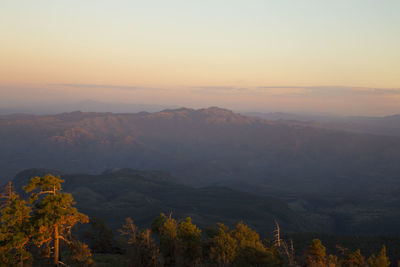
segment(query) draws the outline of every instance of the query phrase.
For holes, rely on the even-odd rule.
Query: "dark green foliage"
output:
[[[27,250],[32,232],[30,221],[31,217],[31,208],[27,205],[25,201],[20,199],[17,194],[10,195],[8,204],[1,209],[0,230],[0,266],[24,266],[30,262],[32,258],[31,253]]]
[[[88,241],[90,248],[94,253],[114,253],[118,251],[118,250],[112,229],[110,229],[106,223],[102,218],[90,217],[89,221],[90,229],[85,232],[85,237]]]
[[[159,252],[159,249],[151,235],[152,231],[149,229],[139,230],[134,224],[132,218],[126,218],[125,223],[120,231],[121,235],[124,239],[128,247],[129,262],[129,266],[136,267],[156,267],[161,265],[161,260]]]
[[[326,248],[327,254],[334,254],[341,258],[344,252],[353,252],[359,249],[366,258],[371,255],[376,254],[381,250],[382,244],[385,244],[387,248],[387,254],[391,262],[395,263],[400,257],[400,238],[395,236],[388,237],[374,236],[365,236],[343,235],[324,234],[312,233],[292,233],[290,234],[284,233],[283,238],[287,240],[292,239],[295,245],[296,253],[298,257],[297,260],[300,261],[314,238],[319,238]],[[338,247],[342,247],[339,250]]]
[[[65,182],[63,186],[64,190],[72,194],[77,203],[78,209],[92,217],[103,218],[112,230],[117,230],[126,217],[135,218],[135,223],[140,227],[148,227],[161,212],[173,212],[174,216],[181,218],[191,217],[201,229],[221,221],[230,226],[245,218],[247,222],[257,228],[262,235],[269,235],[275,218],[279,220],[281,227],[286,231],[300,231],[313,228],[313,222],[309,222],[298,213],[290,209],[287,204],[276,198],[260,196],[220,187],[194,188],[173,182],[168,173],[155,171],[142,171],[127,169],[109,171],[99,175],[76,174],[72,175],[63,175]],[[21,174],[16,180],[30,180]],[[30,175],[34,174],[33,170],[26,172]],[[42,169],[37,171],[42,174]]]
[[[175,266],[179,260],[178,259],[179,255],[178,254],[178,241],[177,237],[178,233],[177,228],[178,226],[176,220],[170,217],[165,220],[165,221],[159,228],[160,251],[161,251],[163,258],[163,262],[165,266]]]
[[[239,267],[243,267],[264,266],[277,267],[282,265],[282,261],[278,253],[273,250],[274,249],[261,248],[249,247],[245,247],[240,250],[237,255],[233,265]]]
[[[0,266],[29,266],[32,262],[34,266],[56,265],[62,262],[71,266],[107,266],[154,267],[193,267],[197,266],[208,267],[222,266],[231,267],[286,266],[288,262],[284,248],[275,242],[262,241],[259,234],[243,222],[239,222],[232,229],[219,222],[215,228],[209,228],[206,232],[209,238],[205,239],[200,228],[195,225],[190,217],[180,221],[162,213],[152,222],[152,229],[140,229],[134,224],[132,219],[127,218],[120,232],[126,248],[126,255],[110,255],[103,252],[117,252],[113,232],[102,219],[91,218],[91,231],[85,236],[90,239],[94,251],[105,255],[95,255],[92,261],[92,254],[87,245],[74,238],[71,233],[71,228],[79,222],[86,222],[88,218],[73,207],[74,202],[70,194],[62,192],[61,179],[52,175],[46,175],[42,177],[33,177],[25,188],[27,192],[31,192],[29,204],[11,192],[6,205],[1,208],[0,229]],[[331,254],[319,239],[313,239],[306,251],[304,261],[299,261],[300,265],[318,267],[389,267],[390,264],[385,245],[378,254],[373,254],[366,260],[360,249],[351,250],[339,247],[339,254]],[[40,258],[49,256],[54,255],[52,262]],[[57,252],[59,248],[63,248],[60,261]],[[158,242],[151,235],[156,233]],[[60,239],[65,242],[59,244]]]
[[[86,244],[81,242],[78,240],[72,240],[68,245],[68,249],[62,256],[63,260],[65,258],[65,262],[72,266],[80,266],[82,267],[91,266],[95,265],[91,257],[93,255],[92,254],[89,248]]]
[[[156,234],[160,234],[160,232],[161,228],[168,219],[168,217],[163,213],[162,213],[152,222],[151,227],[152,232]]]

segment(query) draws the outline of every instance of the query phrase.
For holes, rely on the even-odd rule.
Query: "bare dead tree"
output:
[[[285,255],[287,257],[289,265],[292,266],[296,266],[294,249],[293,242],[294,241],[290,240],[290,248],[285,241],[281,239],[280,232],[280,228],[278,223],[275,219],[274,221],[275,225],[275,228],[273,232],[274,234],[274,240],[273,244],[278,248],[281,255]]]
[[[278,222],[275,220],[274,219],[275,228],[273,232],[274,234],[274,245],[279,248],[281,247],[280,230],[280,228]]]

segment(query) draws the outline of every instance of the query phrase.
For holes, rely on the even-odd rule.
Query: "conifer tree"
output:
[[[179,255],[178,256],[177,245],[177,224],[176,220],[170,217],[161,225],[159,229],[160,235],[160,249],[163,256],[165,266],[174,266],[176,265],[176,261]]]
[[[252,229],[242,222],[239,222],[231,232],[230,235],[237,241],[238,247],[237,255],[233,263],[236,266],[281,266],[281,258],[279,254],[279,251],[274,248],[267,248],[261,240],[259,235],[256,231]]]
[[[367,266],[370,267],[388,267],[390,264],[389,260],[386,254],[386,248],[383,244],[381,251],[380,251],[376,257],[374,254],[367,260]]]
[[[327,267],[334,267],[339,265],[340,267],[338,257],[335,255],[330,254],[329,256],[328,254],[327,261]]]
[[[89,245],[93,252],[98,253],[114,253],[117,248],[116,243],[112,229],[109,227],[103,219],[94,217],[90,217],[89,221],[91,228],[90,230],[86,231],[84,235],[88,240]]]
[[[192,221],[190,217],[187,217],[184,221],[180,223],[178,229],[179,251],[182,256],[181,261],[182,259],[181,266],[195,266],[201,261],[202,249],[202,245],[201,241],[202,237],[201,235],[201,231],[196,225],[192,224]]]
[[[90,250],[88,246],[84,243],[79,241],[80,240],[72,240],[72,242],[69,242],[68,245],[69,250],[67,251],[63,255],[66,259],[68,264],[73,264],[73,266],[80,266],[84,267],[88,266],[92,266],[94,262],[91,258],[92,255]]]
[[[216,262],[220,266],[226,266],[233,262],[235,258],[237,253],[237,249],[238,245],[236,241],[229,233],[229,228],[221,223],[217,223],[217,229],[216,233],[212,237],[211,241],[210,254],[210,258]]]
[[[27,206],[25,201],[20,199],[19,196],[11,192],[8,199],[8,204],[1,209],[0,228],[0,266],[22,266],[31,261],[32,257],[31,253],[27,250],[27,246],[30,240],[31,231],[30,218],[31,208]]]
[[[237,240],[238,244],[238,248],[241,249],[248,247],[250,247],[258,249],[264,249],[264,246],[262,242],[258,233],[252,229],[242,222],[240,222],[235,225],[235,227],[231,233],[231,236]]]
[[[163,213],[161,213],[152,223],[151,228],[153,229],[151,229],[153,233],[158,235],[160,234],[160,230],[163,225],[168,219],[168,217]]]
[[[340,264],[344,267],[360,267],[364,266],[365,262],[365,259],[360,250],[359,249],[353,252],[349,252],[345,253],[340,261]]]
[[[11,182],[10,180],[4,188],[3,192],[0,193],[0,208],[10,205],[11,201],[11,198],[15,192],[12,184],[12,180]]]
[[[34,205],[32,221],[34,229],[34,234],[33,236],[35,244],[39,247],[45,247],[47,250],[47,254],[50,258],[51,252],[51,248],[54,247],[53,256],[53,261],[54,265],[59,265],[59,259],[60,239],[67,243],[67,244],[71,242],[71,228],[78,223],[88,223],[88,216],[78,212],[76,208],[72,206],[74,202],[71,194],[62,192],[61,183],[65,182],[58,176],[56,177],[50,174],[48,174],[42,177],[37,177],[31,178],[30,182],[23,188],[27,193],[32,191],[30,198],[31,203]]]
[[[159,235],[160,253],[161,251],[164,266],[176,266],[180,259],[178,248],[178,225],[175,219],[173,219],[171,214],[167,217],[163,212],[152,222],[152,232]]]
[[[317,267],[321,266],[321,267],[326,265],[326,248],[324,247],[319,239],[313,239],[312,243],[308,249],[308,250],[305,261],[307,267],[308,266]]]

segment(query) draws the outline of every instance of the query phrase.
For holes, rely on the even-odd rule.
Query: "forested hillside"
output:
[[[184,218],[190,216],[202,227],[214,224],[218,222],[224,222],[229,225],[233,225],[237,222],[242,220],[257,228],[264,235],[269,234],[275,219],[279,220],[282,228],[287,232],[315,231],[318,227],[316,223],[309,221],[299,213],[290,209],[286,203],[276,198],[261,196],[229,189],[225,187],[216,187],[194,188],[173,182],[171,177],[168,173],[155,171],[142,171],[127,169],[108,171],[99,175],[79,174],[61,175],[66,179],[63,188],[72,194],[77,201],[77,205],[79,209],[89,216],[103,218],[112,229],[117,229],[125,218],[130,216],[136,218],[134,222],[141,226],[149,226],[154,218],[163,212],[167,214],[171,213],[175,216]],[[19,173],[13,180],[14,187],[20,189],[19,194],[24,195],[22,188],[32,177],[42,176],[48,173],[55,175],[61,174],[61,172],[49,170],[31,169]]]
[[[81,212],[87,204],[82,205],[81,209],[71,194],[66,192],[65,188],[73,189],[78,180],[72,181],[64,188],[65,180],[48,173],[43,175],[28,178],[27,174],[53,172],[49,170],[27,170],[6,186],[1,196],[0,217],[0,266],[126,266],[143,267],[240,266],[348,266],[383,267],[395,266],[399,258],[397,251],[399,243],[397,239],[386,240],[392,246],[388,249],[384,244],[378,249],[375,243],[385,239],[373,238],[366,245],[359,238],[358,243],[346,242],[352,246],[357,245],[356,249],[343,246],[345,239],[333,237],[333,242],[337,241],[335,250],[327,249],[319,239],[315,238],[303,245],[305,235],[292,238],[281,234],[282,229],[275,217],[269,238],[263,239],[255,229],[241,220],[230,226],[220,222],[207,226],[199,227],[192,221],[192,217],[177,217],[172,214],[166,215],[162,212],[144,227],[138,227],[132,217],[127,217],[120,224],[117,236],[107,225],[102,218],[87,215]],[[160,173],[121,170],[113,180],[140,180],[137,191],[146,191],[147,196],[151,195],[149,191],[157,182],[166,185],[168,181],[159,178]],[[84,177],[80,176],[79,184],[84,184],[89,179],[95,189],[105,181],[98,183],[88,176]],[[100,210],[108,210],[103,205],[115,203],[111,201],[104,203],[97,201]],[[15,187],[26,181],[19,194],[15,192]],[[231,214],[244,214],[240,207]],[[281,208],[277,202],[269,203],[276,208]],[[112,196],[103,188],[103,196]],[[246,203],[244,195],[238,196]],[[285,217],[291,222],[296,218]],[[112,207],[118,210],[122,205]],[[82,228],[88,222],[90,227]],[[136,218],[140,219],[141,214],[136,214]],[[109,172],[103,175],[106,180]],[[332,238],[328,239],[331,247]],[[127,192],[119,188],[121,193]],[[128,185],[122,181],[122,185]],[[167,185],[166,189],[172,188]]]

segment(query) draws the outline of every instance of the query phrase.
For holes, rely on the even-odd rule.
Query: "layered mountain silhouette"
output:
[[[80,173],[98,174],[108,169],[121,168],[131,168],[145,170],[162,170],[171,173],[171,181],[195,187],[222,186],[254,194],[274,196],[284,200],[293,208],[325,222],[329,229],[340,232],[349,232],[357,229],[367,232],[384,221],[390,224],[385,228],[379,227],[383,231],[393,231],[400,222],[400,201],[398,194],[400,187],[400,137],[346,132],[289,121],[270,121],[259,118],[238,114],[228,110],[213,107],[196,110],[183,108],[152,113],[121,114],[76,112],[45,116],[36,116],[23,114],[0,116],[0,158],[1,180],[4,184],[21,170],[28,168],[56,169],[65,174]]]
[[[400,138],[362,134],[356,134],[311,127],[287,122],[274,122],[252,117],[245,116],[223,109],[213,107],[206,109],[194,110],[185,108],[152,113],[125,114],[72,112],[49,116],[14,115],[0,116],[0,165],[3,182],[24,168],[36,167],[57,169],[66,172],[101,172],[106,169],[130,167],[140,169],[157,169],[169,171],[178,179],[184,183],[197,186],[216,184],[245,184],[250,186],[256,184],[258,189],[262,191],[270,190],[314,192],[338,190],[353,192],[361,186],[372,182],[395,179],[400,175]],[[342,183],[346,183],[346,187],[342,188]]]

